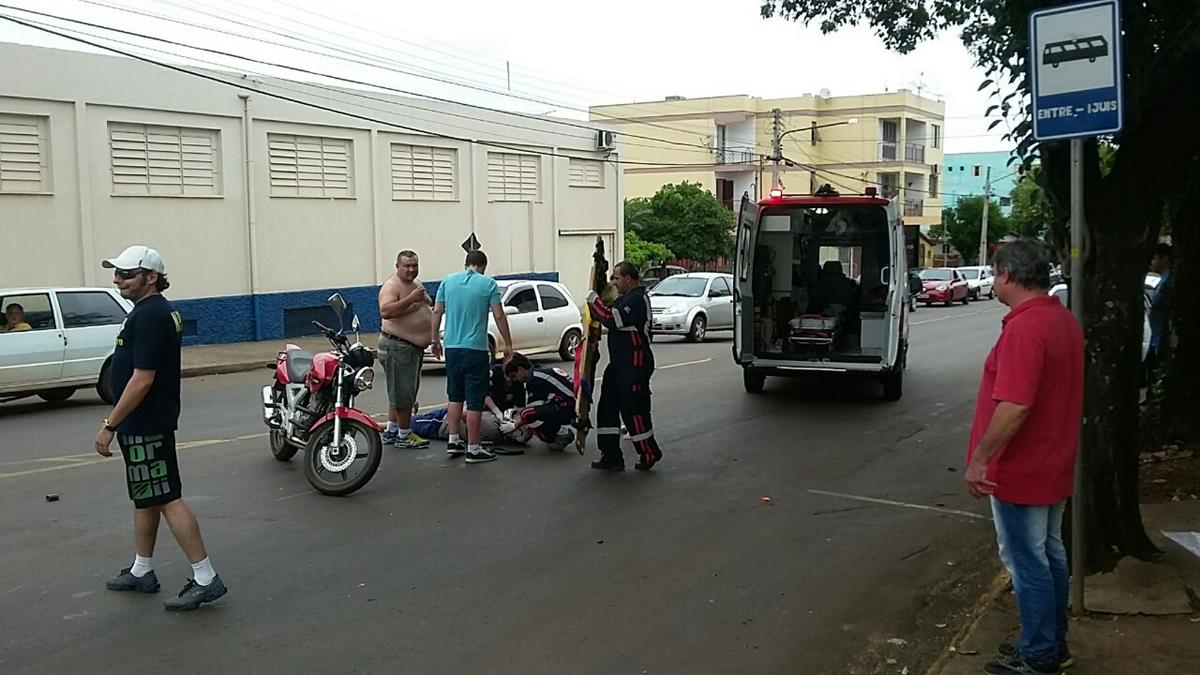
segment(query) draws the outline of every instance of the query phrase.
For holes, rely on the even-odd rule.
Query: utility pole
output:
[[[986,173],[982,214],[982,221],[978,265],[987,265],[987,245],[988,223],[991,193],[990,176],[991,171],[990,166],[986,168]]]
[[[771,190],[780,186],[780,162],[782,158],[782,150],[781,146],[782,132],[782,110],[775,107],[772,111],[772,179]]]

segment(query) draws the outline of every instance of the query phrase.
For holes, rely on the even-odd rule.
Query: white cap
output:
[[[127,247],[119,256],[102,261],[102,267],[131,270],[140,269],[157,272],[165,275],[165,265],[161,256],[155,249],[140,245]]]

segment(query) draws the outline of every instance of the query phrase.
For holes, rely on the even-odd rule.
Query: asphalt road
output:
[[[983,506],[962,490],[960,467],[982,360],[998,332],[1003,307],[993,301],[916,311],[903,400],[882,403],[874,384],[769,378],[764,395],[744,394],[727,337],[717,333],[705,345],[656,340],[655,429],[667,456],[652,473],[598,474],[578,454],[533,452],[478,466],[446,459],[441,442],[424,451],[389,450],[372,484],[347,499],[322,497],[308,489],[299,459],[283,465],[269,456],[257,393],[270,374],[264,371],[185,380],[180,448],[185,496],[198,515],[215,566],[231,591],[221,602],[185,616],[163,612],[160,599],[181,587],[191,571],[164,525],[154,563],[165,590],[155,597],[107,592],[102,583],[132,558],[131,518],[119,458],[105,460],[92,453],[90,439],[107,408],[84,391],[63,406],[18,401],[0,407],[0,673],[256,672],[517,673],[842,673],[870,646],[913,632],[913,619],[954,569],[946,566],[993,545]],[[420,402],[429,406],[444,401],[441,377],[428,372]],[[363,400],[369,410],[382,410],[384,392],[374,390]]]

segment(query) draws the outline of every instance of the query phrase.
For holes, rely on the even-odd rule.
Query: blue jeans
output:
[[[1069,570],[1061,533],[1065,502],[1047,506],[1027,506],[1005,502],[992,496],[991,501],[1001,560],[1012,578],[1022,626],[1018,647],[1020,654],[1028,661],[1043,663],[1056,661],[1060,646],[1066,642],[1069,592]]]

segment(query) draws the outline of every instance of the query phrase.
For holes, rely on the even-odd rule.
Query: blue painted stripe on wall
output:
[[[203,298],[172,301],[186,322],[195,321],[195,333],[184,337],[185,345],[224,343],[282,339],[284,334],[284,314],[286,310],[325,306],[330,295],[339,291],[347,303],[352,305],[359,318],[363,332],[377,332],[380,327],[377,299],[380,286],[361,286],[278,293]],[[518,279],[559,281],[558,272],[534,272],[519,274],[496,275],[496,279]],[[441,281],[424,282],[428,293],[434,298]]]

